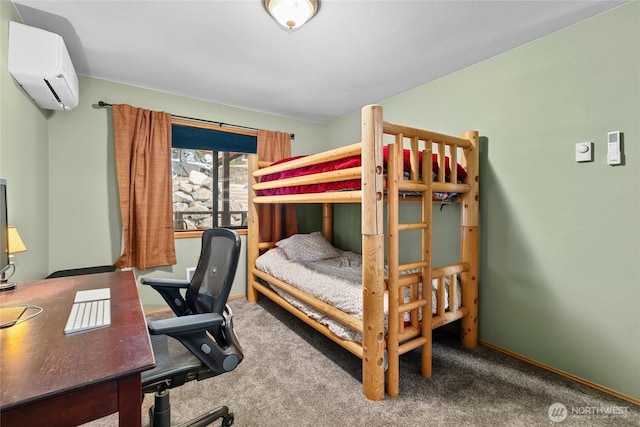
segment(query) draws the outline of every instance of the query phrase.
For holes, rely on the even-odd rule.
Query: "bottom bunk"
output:
[[[279,295],[308,316],[327,327],[332,333],[343,339],[360,343],[362,339],[361,332],[349,326],[353,321],[341,322],[330,316],[337,310],[355,318],[358,322],[362,320],[362,258],[360,254],[348,251],[344,251],[328,246],[331,250],[326,257],[304,261],[293,259],[280,247],[272,248],[256,260],[257,275]],[[448,276],[442,281],[433,278],[431,299],[432,315],[445,314],[448,320],[436,323],[441,326],[464,314],[465,310],[461,306],[461,287],[456,274],[452,290]],[[329,314],[325,314],[291,295],[293,288],[330,306]],[[403,303],[408,304],[412,302],[412,287],[406,286],[404,290]],[[417,284],[417,300],[422,300],[422,284],[420,280]],[[388,316],[388,296],[386,292],[384,298],[384,314]],[[405,312],[403,322],[406,326],[410,325],[410,312]],[[418,270],[410,270],[403,274],[417,274]],[[297,235],[292,237],[304,239],[308,235]],[[278,280],[277,284],[270,285],[274,278]],[[318,238],[324,238],[317,232]],[[440,301],[443,307],[438,309]]]
[[[318,232],[308,234],[298,234],[277,242],[276,246],[258,257],[252,272],[257,279],[252,285],[254,289],[275,302],[358,357],[363,358],[362,336],[363,328],[362,256],[356,253],[335,248]],[[423,291],[421,269],[407,270],[401,274],[402,297],[398,312],[389,314],[388,291],[384,296],[384,326],[385,368],[387,364],[387,351],[390,347],[387,338],[389,315],[400,317],[399,328],[399,345],[396,350],[399,355],[426,344],[424,335],[422,317],[423,313],[432,313],[424,327],[436,328],[462,318],[469,313],[469,309],[462,305],[462,290],[458,272],[464,271],[464,266],[451,266],[433,270],[432,287]],[[428,365],[428,369],[423,372],[423,376],[430,377],[430,353],[423,355],[423,365]]]

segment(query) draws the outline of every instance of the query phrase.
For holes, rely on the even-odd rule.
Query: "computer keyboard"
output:
[[[107,326],[111,325],[110,298],[110,288],[97,289],[77,292],[64,330],[66,334]]]

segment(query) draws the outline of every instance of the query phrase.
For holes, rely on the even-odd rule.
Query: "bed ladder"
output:
[[[419,139],[415,137],[410,139],[411,149],[411,169],[409,179],[404,179],[403,166],[404,134],[397,134],[395,143],[388,145],[389,160],[388,165],[388,261],[389,269],[387,283],[389,305],[387,344],[388,358],[387,383],[387,393],[394,398],[399,395],[399,358],[402,354],[422,346],[422,377],[431,377],[431,315],[432,305],[430,288],[431,280],[431,222],[432,206],[431,161],[424,161],[422,167],[422,181],[419,177],[418,161]],[[421,230],[421,249],[418,259],[409,263],[399,264],[400,231]],[[409,191],[420,192],[421,216],[419,222],[407,223],[400,223],[399,213],[400,191]],[[427,148],[422,153],[423,159],[431,159],[432,153],[430,141],[426,141]],[[411,295],[410,302],[404,304],[404,293],[407,286]],[[424,284],[421,298],[419,296],[419,282]],[[405,326],[405,313],[410,313],[408,325]],[[420,322],[419,311],[423,314]]]

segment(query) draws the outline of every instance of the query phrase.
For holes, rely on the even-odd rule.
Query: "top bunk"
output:
[[[430,190],[432,200],[444,202],[459,201],[463,194],[472,192],[478,175],[478,166],[475,154],[477,138],[477,131],[466,131],[459,137],[397,124],[382,120],[382,110],[379,105],[363,107],[362,141],[321,153],[290,158],[273,163],[256,160],[251,170],[254,181],[252,202],[259,204],[284,203],[363,203],[369,198],[376,200],[392,191],[406,197],[421,195],[426,190]],[[432,159],[425,163],[422,159]]]

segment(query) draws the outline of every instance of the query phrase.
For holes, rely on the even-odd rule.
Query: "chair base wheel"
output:
[[[234,421],[234,415],[233,413],[229,413],[227,416],[223,417],[222,423],[222,427],[229,427],[233,425]]]

